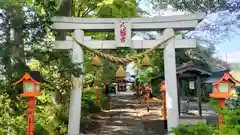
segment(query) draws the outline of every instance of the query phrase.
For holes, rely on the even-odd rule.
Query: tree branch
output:
[[[81,9],[79,9],[77,16],[78,17],[80,17]]]
[[[81,16],[82,17],[84,17],[97,8],[97,6],[94,7],[90,9],[89,8],[86,10],[84,12]]]

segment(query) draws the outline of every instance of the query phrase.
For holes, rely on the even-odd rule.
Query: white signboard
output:
[[[189,89],[195,89],[195,85],[194,81],[189,81]]]

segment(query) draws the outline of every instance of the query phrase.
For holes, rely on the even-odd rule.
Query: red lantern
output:
[[[210,97],[218,99],[220,107],[223,109],[225,104],[225,99],[228,98],[232,97],[232,93],[234,85],[235,84],[240,82],[233,78],[228,71],[221,71],[217,72],[213,72],[211,77],[204,83],[211,83],[213,87],[212,94],[211,92]],[[219,134],[221,134],[222,125],[223,123],[222,116],[219,112]]]
[[[41,95],[40,88],[40,82],[44,81],[42,77],[41,77],[39,72],[37,71],[28,71],[30,72],[25,72],[23,76],[18,81],[14,83],[15,85],[21,83],[22,81],[23,87],[23,93],[19,95],[25,97],[29,97],[28,106],[28,129],[27,134],[30,135],[34,135],[34,121],[35,103],[35,97]]]
[[[214,82],[212,82],[213,87],[212,94],[211,92],[210,97],[214,98],[223,99],[230,98],[232,95],[232,90],[234,89],[232,89],[235,83],[240,83],[240,82],[236,80],[227,72],[225,72],[223,76],[218,80]],[[223,105],[222,107],[224,107]]]
[[[39,96],[41,95],[40,88],[40,82],[36,81],[38,80],[33,79],[33,77],[29,74],[31,73],[25,73],[20,80],[14,83],[15,85],[22,82],[23,86],[23,93],[19,95],[21,96],[26,97],[32,97]]]

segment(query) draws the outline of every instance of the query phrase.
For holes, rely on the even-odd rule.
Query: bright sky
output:
[[[236,36],[229,40],[229,39],[224,40],[224,41],[217,45],[216,44],[217,53],[216,55],[221,58],[228,61],[229,62],[240,62],[240,35],[236,35]],[[157,12],[151,9],[151,4],[149,2],[143,1],[140,4],[140,6],[141,8],[151,14],[149,15],[152,16],[159,16],[159,15],[163,16],[178,15],[183,14],[183,12],[175,11],[172,10],[172,7],[169,6],[167,10],[159,10],[162,12]]]
[[[216,47],[218,51],[217,55],[221,57],[222,57],[222,59],[226,60],[226,58],[228,62],[240,62],[240,36],[238,35],[236,36],[230,40],[226,40],[220,44],[219,43]]]

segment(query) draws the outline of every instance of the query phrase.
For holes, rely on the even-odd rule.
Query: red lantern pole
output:
[[[168,123],[166,122],[167,120],[167,115],[166,102],[166,92],[164,91],[162,91],[162,96],[163,110],[163,115],[164,123]],[[166,125],[168,124],[165,124],[165,128],[167,128]]]
[[[145,87],[146,94],[146,98],[147,108],[148,113],[149,111],[149,103],[150,91],[150,87],[148,86]]]
[[[160,85],[160,90],[162,94],[162,98],[163,110],[163,114],[164,126],[166,130],[167,128],[167,115],[166,100],[166,94],[165,83],[165,79]]]
[[[35,105],[35,97],[29,97],[28,106],[28,135],[34,135],[34,126],[35,124],[34,119]]]
[[[98,104],[99,98],[99,89],[97,85],[95,89],[96,89],[96,104]]]
[[[219,113],[219,135],[222,135],[222,126],[223,122],[222,115],[223,114]],[[219,104],[221,109],[223,109],[225,105],[225,99],[223,98],[219,98],[221,99],[218,99]]]

